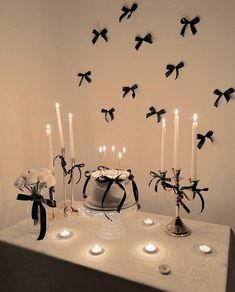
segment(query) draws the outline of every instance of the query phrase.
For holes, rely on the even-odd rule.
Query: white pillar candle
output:
[[[115,157],[114,159],[115,155],[115,146],[112,146],[111,150],[112,148],[112,167],[115,168]]]
[[[106,166],[106,146],[103,146],[102,149],[103,150],[103,154],[104,166]]]
[[[123,151],[121,152],[123,152],[122,159],[122,164],[123,170],[125,167],[124,163],[125,164],[124,160],[125,162],[126,148],[127,147],[123,147]]]
[[[48,137],[49,149],[49,159],[51,172],[54,173],[53,157],[52,143],[51,136],[51,126],[48,124],[46,127],[46,133]]]
[[[120,151],[118,154],[118,169],[121,169],[121,166],[122,154]]]
[[[165,119],[162,119],[162,131],[161,136],[162,134],[161,139],[161,172],[165,172],[166,170],[165,161],[166,145],[165,146],[166,142],[166,123]]]
[[[103,151],[101,146],[100,148],[99,146],[99,165],[102,165],[102,151]]]
[[[61,149],[64,149],[65,148],[64,143],[64,139],[62,125],[60,111],[60,107],[59,103],[56,103],[56,111],[57,121],[59,136],[60,141]]]
[[[69,124],[69,131],[70,147],[70,152],[71,160],[75,160],[75,151],[74,142],[73,127],[73,117],[71,113],[69,113],[69,118],[68,116]]]
[[[175,170],[179,170],[179,116],[178,109],[175,110],[174,125],[174,168]]]
[[[192,129],[192,152],[191,169],[191,180],[195,181],[196,179],[197,181],[197,131],[198,125],[197,118],[197,114],[194,114],[193,118]]]

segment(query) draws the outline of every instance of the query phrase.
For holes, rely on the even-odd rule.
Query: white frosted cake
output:
[[[118,207],[124,195],[124,191],[115,181],[117,177],[120,184],[125,188],[126,194],[126,199],[122,207],[123,208],[127,208],[132,206],[136,203],[132,187],[132,183],[129,178],[130,174],[129,172],[125,171],[109,169],[107,170],[98,170],[91,173],[91,175],[87,193],[87,197],[84,202],[84,205],[89,208],[97,210],[117,210]],[[103,209],[102,206],[102,200],[106,189],[109,183],[108,178],[110,178],[113,182],[108,192],[103,204]]]

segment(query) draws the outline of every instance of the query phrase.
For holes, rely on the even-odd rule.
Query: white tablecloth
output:
[[[103,216],[88,215],[83,209],[76,218],[66,219],[56,213],[56,219],[50,222],[46,237],[43,241],[36,241],[36,234],[30,232],[29,220],[22,221],[0,232],[0,292],[21,291],[103,291],[163,291],[192,292],[196,291],[205,292],[226,292],[226,286],[229,251],[230,227],[188,220],[183,221],[192,229],[192,234],[184,238],[177,238],[169,236],[163,231],[163,227],[172,219],[168,217],[130,210],[125,212],[111,222]],[[90,254],[89,250],[96,242],[106,250],[102,255],[94,256]],[[154,244],[159,248],[155,254],[148,254],[143,251],[143,247],[150,242]],[[199,244],[208,244],[212,249],[212,254],[203,254],[198,249]],[[172,272],[168,275],[159,274],[158,265],[167,264]],[[64,229],[73,232],[73,236],[67,239],[60,239],[58,233]],[[152,218],[156,223],[152,226],[145,226],[142,221],[147,218]]]

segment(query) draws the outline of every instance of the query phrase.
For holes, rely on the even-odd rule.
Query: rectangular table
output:
[[[171,219],[170,217],[142,212],[138,212],[134,209],[126,210],[120,215],[114,215],[113,221],[108,220],[102,213],[87,212],[82,206],[78,215],[64,219],[61,211],[57,211],[55,220],[49,222],[49,227],[45,239],[41,241],[36,241],[37,235],[30,232],[29,219],[20,222],[12,226],[0,231],[0,292],[21,291],[104,291],[163,291],[182,292],[186,291],[215,292],[225,292],[226,288],[229,252],[230,234],[230,228],[226,226],[187,220],[183,221],[192,229],[192,233],[189,237],[179,238],[171,237],[164,232],[163,228]],[[88,250],[97,243],[104,248],[104,254],[93,256]],[[142,248],[150,242],[157,246],[157,252],[153,254],[146,253]],[[203,254],[197,247],[202,244],[208,245],[213,249],[211,254]],[[167,275],[162,275],[157,268],[161,265],[166,265],[171,269],[171,273]],[[73,236],[62,240],[58,234],[65,229],[71,231]],[[142,221],[148,217],[154,220],[155,224],[147,227]]]

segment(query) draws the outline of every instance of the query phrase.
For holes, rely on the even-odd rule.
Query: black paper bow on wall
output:
[[[53,160],[53,166],[55,166],[55,162],[57,158],[59,158],[61,162],[61,167],[63,171],[64,176],[68,175],[67,174],[66,166],[67,164],[65,158],[61,155],[57,155]]]
[[[166,66],[166,70],[168,70],[165,74],[166,77],[168,77],[172,74],[175,69],[176,73],[175,81],[178,77],[179,73],[179,69],[183,68],[184,67],[184,63],[182,62],[179,63],[179,64],[175,66],[176,65],[169,64]]]
[[[106,122],[110,123],[108,122],[110,122],[114,119],[114,115],[115,109],[113,107],[109,110],[105,109],[101,109],[101,113],[105,113],[105,118]]]
[[[137,42],[135,46],[135,49],[138,50],[142,44],[143,42],[144,41],[150,44],[154,43],[153,42],[152,39],[152,35],[149,33],[143,38],[139,36],[136,36],[135,39],[136,43]]]
[[[185,31],[188,25],[190,25],[190,28],[193,35],[195,35],[197,32],[197,30],[195,26],[198,22],[199,24],[200,18],[198,16],[196,17],[190,21],[187,19],[185,17],[180,20],[181,24],[183,24],[183,26],[180,33],[182,37],[183,36],[184,38],[185,32]]]
[[[206,138],[209,139],[213,144],[213,137],[212,139],[213,131],[208,131],[205,135],[199,134],[197,134],[197,138],[199,141],[197,146],[200,150],[203,145],[204,145]]]
[[[93,45],[95,44],[99,37],[100,36],[107,42],[108,42],[108,38],[107,35],[108,31],[107,28],[102,29],[99,33],[97,30],[93,29],[92,34],[93,32],[94,36],[92,40]]]
[[[139,85],[135,84],[131,87],[125,86],[122,88],[123,92],[123,98],[131,91],[132,91],[132,95],[133,99],[134,99],[136,95],[135,90],[139,87],[137,86]]]
[[[91,71],[87,71],[86,73],[78,73],[78,75],[76,76],[81,77],[81,79],[79,83],[79,86],[81,86],[83,80],[85,77],[85,80],[89,83],[92,81],[90,77],[89,76],[91,75]]]
[[[152,106],[149,108],[150,112],[146,114],[146,118],[148,118],[154,115],[157,115],[157,122],[158,124],[161,120],[161,116],[166,113],[165,109],[160,109],[162,110],[156,111],[156,109]]]
[[[215,100],[214,105],[216,107],[218,107],[218,104],[221,97],[224,96],[225,100],[226,98],[227,104],[231,98],[231,93],[232,95],[235,91],[234,88],[230,87],[232,88],[227,89],[226,91],[222,92],[218,89],[215,89],[213,93],[216,95],[218,95],[218,98]]]
[[[40,219],[40,232],[38,237],[37,240],[41,240],[45,237],[46,231],[46,211],[44,206],[42,205],[45,204],[50,207],[55,208],[56,206],[56,201],[51,199],[46,199],[42,196],[38,194],[33,193],[32,195],[18,194],[17,199],[17,200],[28,201],[33,201],[31,216],[34,221],[34,222],[38,224],[38,220]]]
[[[129,8],[125,6],[122,7],[123,14],[119,17],[119,22],[121,22],[124,17],[127,16],[127,19],[129,19],[134,11],[138,8],[138,5],[135,3],[133,3],[131,7],[132,8]]]
[[[82,174],[81,172],[81,168],[85,166],[85,164],[83,163],[79,164],[77,164],[73,166],[70,170],[68,170],[67,174],[70,175],[68,182],[69,185],[72,181],[74,175],[74,171],[77,167],[79,173],[79,177],[76,183],[77,185],[80,182]]]

